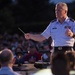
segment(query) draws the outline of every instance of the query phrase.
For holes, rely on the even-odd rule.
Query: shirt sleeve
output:
[[[73,32],[75,35],[75,23],[74,21],[73,28]]]
[[[50,23],[47,27],[41,34],[43,36],[47,39],[50,37]]]

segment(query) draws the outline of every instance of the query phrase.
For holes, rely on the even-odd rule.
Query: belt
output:
[[[54,50],[72,50],[74,48],[70,46],[57,46],[59,47],[54,47]]]

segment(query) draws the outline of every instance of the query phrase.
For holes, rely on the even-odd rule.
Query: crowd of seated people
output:
[[[28,54],[24,57],[24,61],[26,61],[27,63],[27,61],[31,63],[37,62],[37,61],[41,60],[41,58],[42,54],[39,52],[37,50],[35,46],[36,45],[32,45],[29,47],[29,51]]]
[[[27,40],[25,39],[24,35],[20,35],[16,33],[15,34],[10,34],[8,32],[5,32],[4,34],[0,34],[0,50],[4,49],[4,48],[8,48],[11,49],[14,55],[14,57],[15,57],[16,61],[15,63],[19,63],[20,62],[20,63],[23,63],[28,60],[27,59],[28,58],[27,55],[29,55],[30,53],[32,53],[32,52],[34,53],[34,52],[36,52],[37,57],[38,56],[37,60],[36,60],[37,61],[37,60],[41,60],[41,57],[43,53],[39,51],[45,51],[46,50],[47,51],[47,50],[51,50],[49,44],[51,43],[47,40],[47,41],[43,41],[43,42],[36,42],[31,40]],[[44,60],[48,59],[49,58],[49,54],[46,55],[46,54],[44,54]],[[34,43],[35,47],[30,46],[33,45]],[[41,56],[39,57],[39,55]],[[19,51],[19,50],[21,50]],[[35,51],[35,50],[37,50]],[[33,51],[31,52],[31,51]],[[38,59],[38,58],[40,58]],[[35,50],[34,50],[35,49]],[[38,54],[38,55],[37,54]],[[18,61],[17,61],[18,60]]]

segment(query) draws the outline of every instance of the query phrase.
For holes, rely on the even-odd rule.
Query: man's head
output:
[[[0,60],[1,66],[6,66],[10,64],[14,64],[15,60],[14,62],[14,56],[11,50],[9,49],[5,49],[1,51],[0,56]]]
[[[67,4],[62,2],[58,2],[60,3],[57,3],[55,8],[56,18],[58,18],[58,20],[61,20],[59,19],[67,16],[68,8]]]

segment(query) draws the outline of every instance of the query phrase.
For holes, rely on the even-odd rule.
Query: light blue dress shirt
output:
[[[53,40],[52,45],[53,46],[55,47],[60,46],[73,46],[74,42],[74,38],[72,38],[66,35],[65,33],[68,27],[75,35],[75,23],[72,19],[71,20],[68,16],[63,23],[60,23],[57,19],[51,22],[48,26],[42,33],[41,35],[42,35],[47,39],[51,36]]]
[[[22,75],[18,73],[14,71],[12,70],[14,69],[7,67],[2,67],[0,70],[0,75]]]

